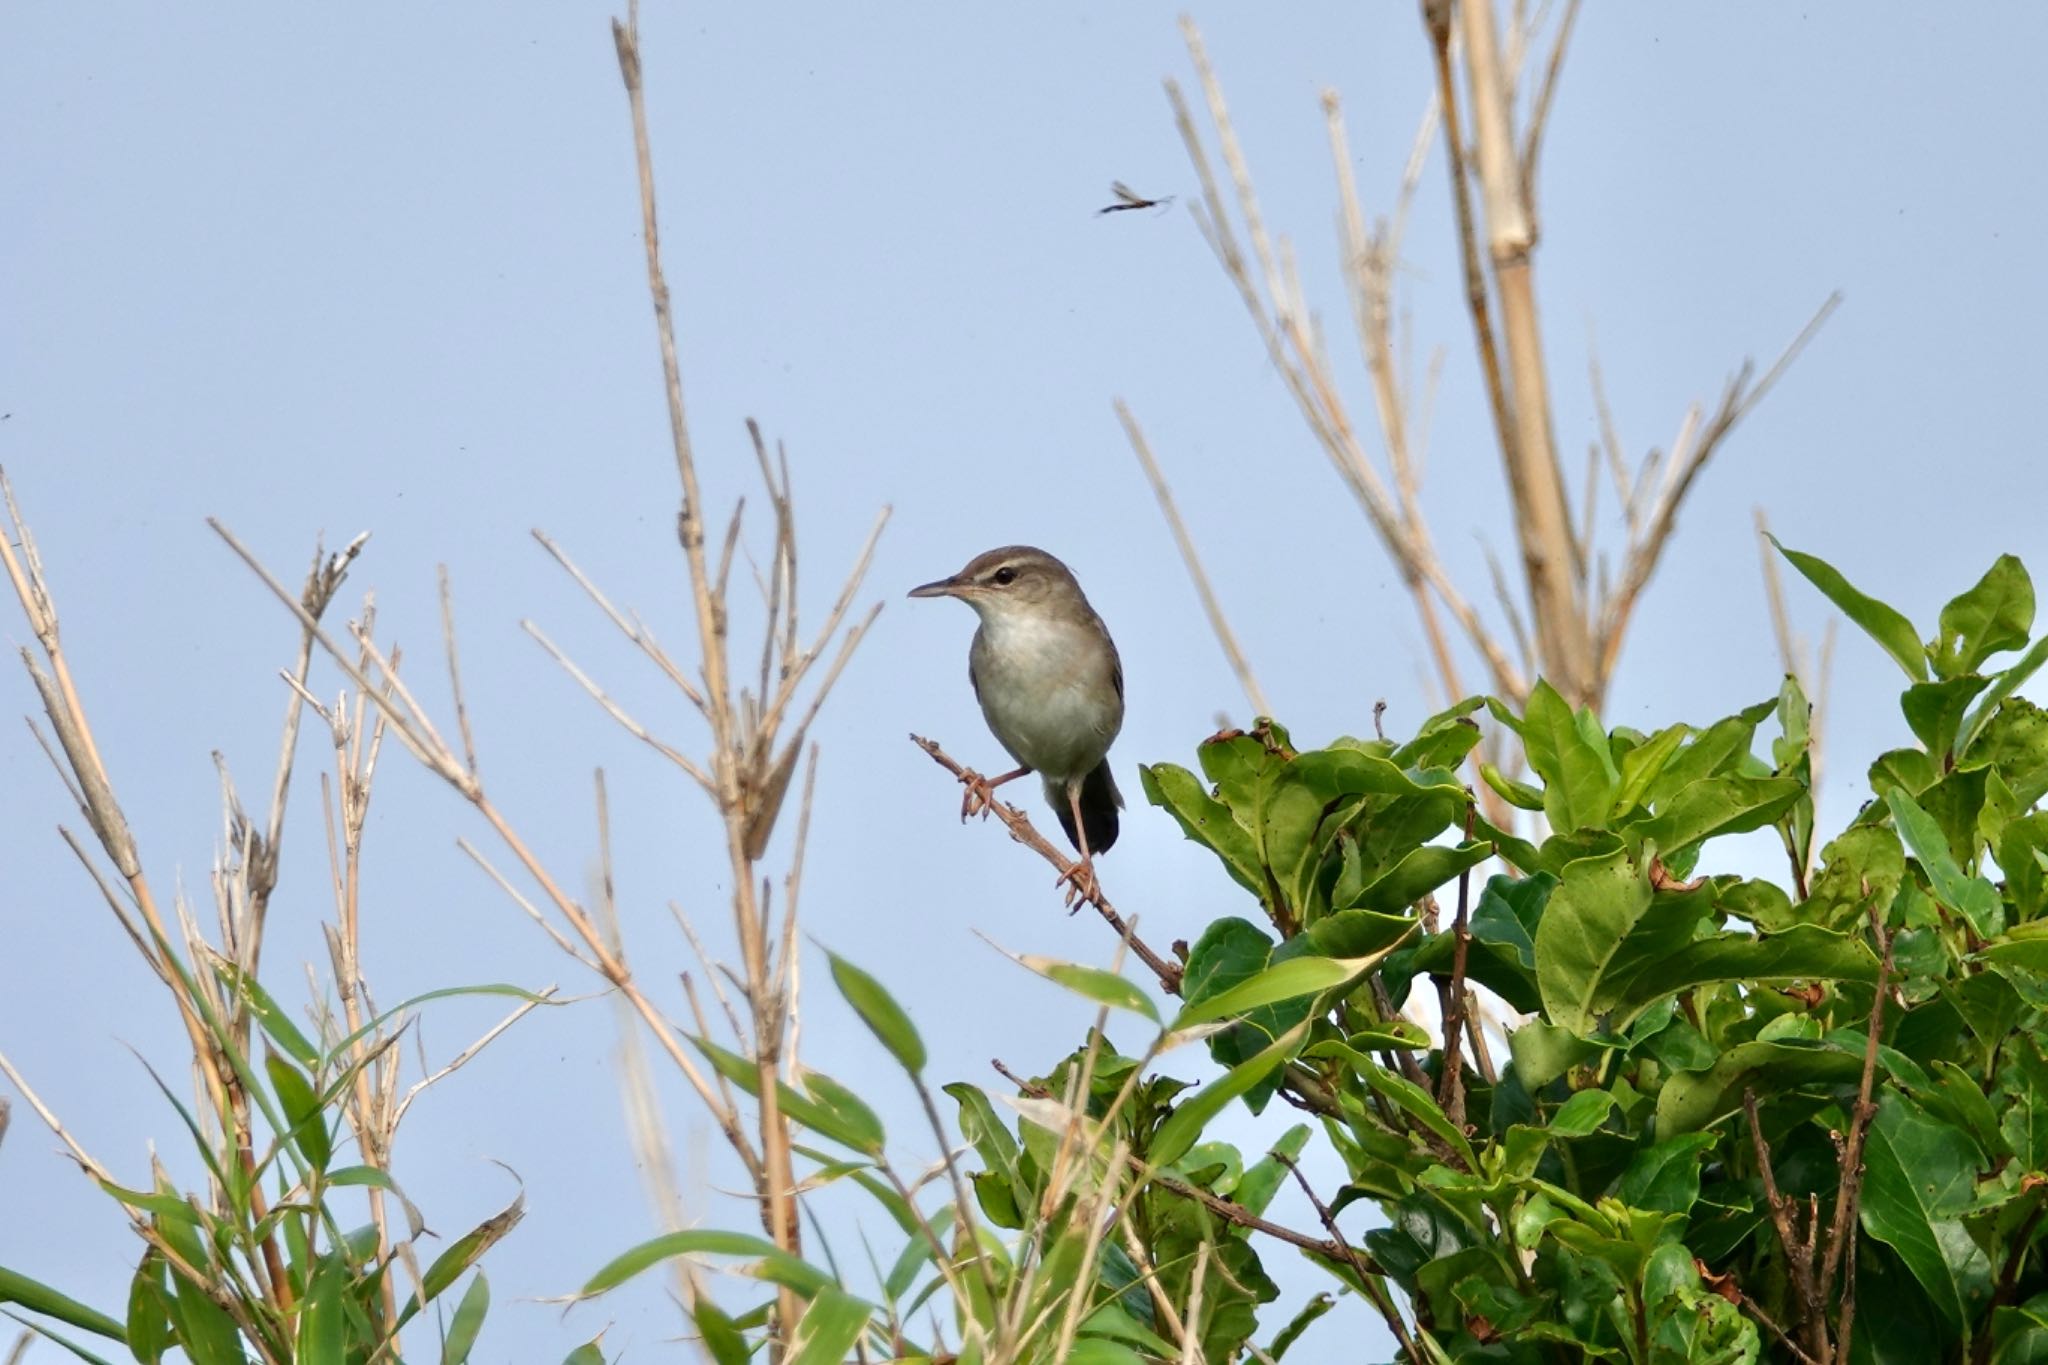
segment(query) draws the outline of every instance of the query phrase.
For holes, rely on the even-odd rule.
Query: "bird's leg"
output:
[[[976,814],[984,814],[994,805],[993,789],[1030,773],[1032,769],[1028,767],[1020,767],[1016,770],[992,779],[983,777],[970,771],[967,777],[962,779],[966,788],[961,809],[962,822]]]
[[[1065,901],[1075,910],[1091,900],[1099,902],[1101,892],[1094,870],[1079,798],[1082,782],[1076,781],[1069,784],[1067,795],[1081,857],[1060,876],[1055,887],[1066,887]]]

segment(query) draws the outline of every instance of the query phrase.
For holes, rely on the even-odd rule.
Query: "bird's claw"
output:
[[[1080,906],[1092,902],[1100,904],[1102,893],[1091,860],[1083,860],[1068,867],[1056,881],[1055,887],[1063,892],[1064,903],[1073,911],[1078,911]]]
[[[995,801],[992,784],[979,774],[970,772],[962,781],[965,788],[962,802],[960,819],[963,823],[971,817],[978,814],[984,816],[993,808]]]

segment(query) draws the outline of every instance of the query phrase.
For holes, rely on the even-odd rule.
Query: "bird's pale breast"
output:
[[[1020,619],[985,618],[973,641],[969,664],[980,703],[991,730],[1015,760],[1051,780],[1080,778],[1102,761],[1121,726],[1123,703],[1112,677],[1114,654],[1094,621],[1027,617]]]

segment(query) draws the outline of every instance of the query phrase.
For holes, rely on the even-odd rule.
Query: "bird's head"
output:
[[[1007,546],[980,554],[955,575],[911,589],[909,597],[954,597],[972,606],[983,619],[999,619],[1020,613],[1037,613],[1072,602],[1085,603],[1085,598],[1071,571],[1056,557],[1030,546]]]

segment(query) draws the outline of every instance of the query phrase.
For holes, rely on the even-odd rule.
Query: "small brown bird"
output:
[[[1098,894],[1092,859],[1115,844],[1122,801],[1106,758],[1123,719],[1123,678],[1116,646],[1068,567],[1045,550],[1011,545],[980,554],[956,575],[912,589],[910,597],[955,597],[972,607],[981,619],[968,656],[970,678],[989,728],[1020,767],[969,791],[962,816],[993,802],[992,789],[1034,771],[1041,776],[1046,797],[1082,860],[1064,879],[1084,899]]]

